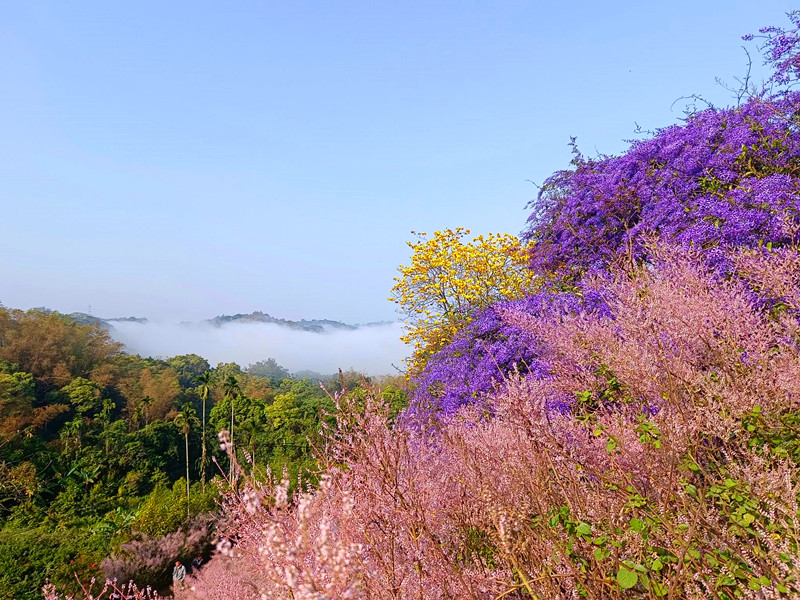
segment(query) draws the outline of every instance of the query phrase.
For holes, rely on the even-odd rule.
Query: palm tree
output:
[[[192,426],[199,423],[194,407],[187,403],[182,408],[174,420],[175,425],[181,430],[185,437],[186,474],[186,483],[187,523],[190,517],[189,505],[190,489],[189,454],[188,435]]]
[[[82,419],[77,417],[64,424],[60,433],[61,438],[65,440],[65,445],[68,450],[70,446],[70,442],[74,442],[76,450],[80,450],[82,445],[82,439],[81,435],[84,423]]]
[[[252,419],[247,419],[244,423],[240,424],[240,430],[243,429],[247,435],[247,449],[252,457],[254,458],[257,447],[257,434],[261,431],[261,427],[258,422]]]
[[[154,402],[153,398],[149,396],[144,396],[141,400],[137,406],[135,411],[137,419],[137,426],[141,429],[141,422],[138,420],[143,418],[145,427],[148,423],[148,418],[147,411],[148,407]]]
[[[212,381],[212,373],[207,369],[203,374],[197,377],[196,380],[200,385],[200,391],[202,402],[202,445],[201,468],[201,479],[203,492],[205,491],[206,469],[206,404],[209,394],[210,388]]]
[[[230,477],[232,482],[233,476],[233,468],[235,457],[234,434],[234,409],[235,401],[241,394],[241,389],[237,380],[234,375],[230,375],[225,381],[223,385],[224,389],[225,398],[229,399],[231,403],[231,416],[230,439],[230,450],[231,454],[230,459]]]

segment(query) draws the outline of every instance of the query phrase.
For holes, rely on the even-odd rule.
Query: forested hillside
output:
[[[229,473],[229,461],[216,442],[217,431],[231,428],[232,411],[236,447],[261,467],[284,472],[296,483],[300,474],[310,483],[316,468],[309,445],[319,441],[320,422],[334,407],[317,380],[294,380],[272,358],[250,366],[246,371],[232,363],[211,367],[201,356],[187,355],[160,360],[126,354],[98,325],[78,325],[73,319],[51,311],[23,311],[0,308],[0,598],[38,598],[47,580],[66,592],[78,590],[75,572],[83,582],[108,576],[161,588],[169,583],[169,563],[179,556],[187,562],[198,555],[207,556],[214,533],[212,523],[219,510],[220,473]],[[331,393],[360,385],[364,379],[354,372],[324,381]]]

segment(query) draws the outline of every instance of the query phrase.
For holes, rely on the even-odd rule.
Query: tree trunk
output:
[[[231,417],[230,440],[229,460],[230,462],[230,482],[233,486],[234,464],[235,453],[234,438],[234,399],[232,395],[231,400]]]
[[[202,420],[202,437],[201,474],[202,490],[205,494],[206,465],[206,395],[204,395],[202,409],[203,413]]]
[[[189,457],[188,434],[188,428],[185,432],[185,440],[186,462],[186,490],[187,512],[187,524],[188,524],[190,517],[189,503],[190,491],[189,468]]]

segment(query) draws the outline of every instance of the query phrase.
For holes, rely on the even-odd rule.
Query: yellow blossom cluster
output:
[[[499,300],[517,299],[532,291],[535,283],[534,273],[527,268],[528,258],[526,250],[515,236],[508,234],[479,235],[470,241],[464,239],[471,234],[467,228],[438,230],[431,235],[413,232],[419,240],[407,243],[412,250],[411,266],[399,266],[400,277],[394,277],[393,297],[388,299],[397,303],[406,321],[406,332],[401,340],[413,345],[413,355],[408,361],[411,374],[420,371],[429,357],[448,343],[459,330],[470,321],[475,310],[485,307]]]

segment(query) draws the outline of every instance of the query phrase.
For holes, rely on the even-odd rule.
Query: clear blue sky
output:
[[[730,94],[715,84],[715,76],[731,80],[746,67],[740,36],[768,24],[788,24],[786,1],[563,2],[437,1],[360,2],[173,1],[104,2],[5,0],[0,7],[0,302],[10,307],[49,306],[66,312],[92,310],[100,316],[130,315],[191,320],[257,309],[287,318],[329,318],[357,322],[395,318],[394,306],[387,301],[397,265],[408,261],[410,232],[462,226],[477,232],[521,232],[527,215],[524,207],[548,174],[569,164],[568,137],[577,136],[584,153],[619,153],[633,135],[634,122],[653,129],[679,120],[678,96],[698,93],[723,106]],[[762,76],[760,56],[754,55],[755,76]]]

